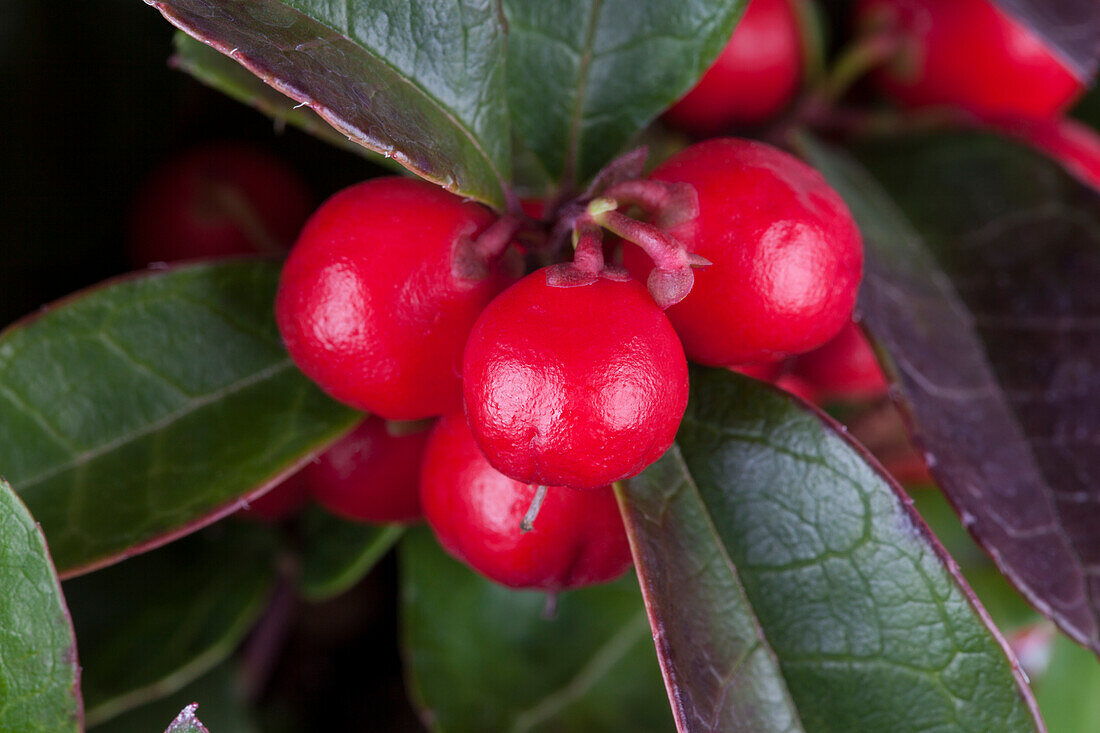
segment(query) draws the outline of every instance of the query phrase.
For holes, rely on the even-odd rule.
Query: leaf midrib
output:
[[[72,456],[70,460],[58,464],[28,479],[16,482],[18,493],[23,495],[29,490],[57,476],[86,464],[102,456],[132,444],[222,399],[243,391],[268,379],[292,369],[294,365],[288,357],[236,381],[230,383],[214,391],[191,400],[179,409],[175,410],[135,431],[117,437],[105,443]]]
[[[437,108],[445,118],[451,122],[464,136],[483,159],[496,178],[498,184],[503,191],[505,178],[470,127],[458,119],[455,112],[427,90],[415,83],[411,78],[391,64],[375,49],[369,47],[349,34],[347,29],[337,29],[330,24],[301,11],[280,0],[274,0],[287,7],[292,12],[309,19],[344,39],[354,46],[360,49],[376,63],[390,70],[392,74]],[[310,100],[287,94],[299,102],[304,102],[312,106]],[[350,0],[346,11],[347,23],[351,22]],[[274,87],[283,94],[287,93]],[[384,154],[382,150],[375,151]]]

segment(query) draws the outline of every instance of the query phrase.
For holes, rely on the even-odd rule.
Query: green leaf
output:
[[[300,594],[309,601],[321,601],[341,594],[363,578],[400,538],[405,528],[400,525],[375,526],[348,521],[334,516],[318,507],[310,507],[302,518],[303,537]]]
[[[173,39],[174,53],[170,62],[172,66],[187,73],[202,83],[273,118],[280,125],[289,124],[330,144],[363,156],[374,163],[399,168],[393,161],[358,144],[336,130],[310,108],[302,106],[264,82],[235,60],[181,32],[177,32]]]
[[[633,576],[612,584],[560,594],[554,618],[545,618],[546,594],[514,591],[484,579],[444,554],[426,529],[409,531],[401,543],[402,628],[411,692],[432,730],[452,732],[599,731],[671,731],[673,727],[665,701],[644,611]]]
[[[662,111],[689,90],[725,46],[745,5],[745,0],[555,0],[503,0],[508,26],[508,99],[516,133],[540,162],[550,179],[559,181],[568,189],[582,183],[623,150],[627,143]]]
[[[201,710],[203,719],[215,733],[258,733],[259,727],[246,707],[239,689],[239,684],[233,669],[229,664],[223,664],[168,697],[138,707],[94,728],[95,733],[154,733],[183,708],[196,702]]]
[[[208,729],[205,727],[197,717],[196,712],[199,705],[192,703],[183,709],[166,730],[165,733],[209,733]]]
[[[495,0],[459,0],[442,4],[431,0],[157,0],[152,2],[176,27],[233,58],[281,93],[312,108],[338,131],[362,145],[395,159],[406,168],[455,192],[500,207],[504,204],[503,182],[510,173],[510,143],[504,82],[505,42],[503,17]]]
[[[680,728],[765,731],[1040,731],[1031,707],[1034,703],[1010,656],[949,558],[920,521],[899,489],[878,472],[832,422],[792,397],[725,370],[694,371],[689,406],[673,450],[624,489],[626,522]]]
[[[75,640],[62,592],[43,536],[33,519],[6,482],[0,478],[0,641],[0,730],[50,733],[81,730],[82,708]]]
[[[129,709],[174,692],[224,660],[251,629],[270,595],[274,578],[274,537],[269,529],[246,521],[228,521],[149,553],[65,583],[83,663],[82,680],[89,726],[105,721]]]
[[[272,261],[239,261],[187,266],[118,280],[76,295],[0,334],[0,466],[43,528],[62,576],[98,567],[214,521],[272,485],[353,426],[359,415],[329,399],[294,367],[282,346],[271,310],[280,266]]]
[[[1053,641],[1051,659],[1048,667],[1035,684],[1035,690],[1040,708],[1050,730],[1059,733],[1091,733],[1100,730],[1100,665],[1095,654],[1076,645],[1059,633]]]

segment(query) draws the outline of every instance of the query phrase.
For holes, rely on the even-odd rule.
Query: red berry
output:
[[[356,521],[379,523],[416,521],[422,517],[418,491],[420,464],[428,438],[428,430],[398,435],[391,434],[384,420],[370,416],[347,436],[330,448],[302,470],[301,474],[315,500],[334,514]]]
[[[1037,36],[989,0],[861,0],[857,7],[857,22],[871,33],[882,28],[897,31],[901,43],[895,58],[874,75],[875,80],[890,97],[908,106],[948,105],[979,114],[1021,114],[1031,116],[1050,116],[1062,111],[1083,91],[1083,85],[1056,54]]]
[[[237,513],[240,517],[270,521],[278,521],[296,514],[305,506],[308,501],[309,491],[300,471],[292,475],[259,497],[248,502],[248,506]]]
[[[687,367],[682,348],[671,325],[639,282],[601,279],[579,287],[553,287],[547,284],[547,270],[539,270],[509,288],[488,306],[471,333],[464,357],[463,376],[466,413],[478,443],[494,468],[523,483],[593,489],[637,474],[662,455],[672,443],[689,396]]]
[[[621,575],[631,564],[630,550],[613,490],[607,486],[587,491],[551,486],[530,532],[522,532],[519,527],[537,488],[511,479],[493,468],[481,453],[462,414],[444,416],[432,431],[421,473],[421,498],[426,518],[444,549],[489,578],[507,586],[555,591],[609,581]]]
[[[776,387],[796,396],[808,403],[815,404],[819,403],[820,395],[812,383],[795,374],[788,373],[780,376],[773,382]]]
[[[376,178],[344,190],[331,198],[308,221],[283,270],[276,303],[277,322],[290,353],[301,370],[337,400],[388,419],[411,420],[438,415],[457,408],[460,403],[459,365],[467,334],[483,308],[509,281],[499,259],[481,279],[470,279],[454,275],[451,256],[458,242],[475,237],[495,220],[491,211],[424,181],[395,177]]]
[[[872,348],[858,326],[850,322],[835,338],[820,348],[799,357],[795,362],[794,373],[807,381],[825,398],[848,399],[870,399],[885,395],[887,388],[887,382]]]
[[[134,203],[130,224],[129,245],[131,259],[137,266],[159,261],[250,254],[281,254],[287,251],[311,211],[312,197],[297,175],[280,159],[262,150],[242,143],[223,142],[203,145],[184,151],[157,169],[144,184]]]
[[[692,184],[698,196],[698,217],[670,230],[690,250],[713,263],[695,271],[693,291],[666,311],[690,359],[707,365],[730,366],[777,360],[816,348],[831,339],[850,319],[862,271],[862,239],[846,205],[818,172],[788,154],[762,143],[732,138],[717,138],[693,145],[667,160],[652,173],[651,179]],[[623,262],[635,277],[645,282],[653,264],[638,247],[625,246]]]
[[[783,375],[784,367],[784,362],[767,362],[763,363],[753,364],[732,367],[732,370],[739,373],[764,382],[773,382]]]
[[[751,0],[732,37],[720,55],[691,91],[665,113],[665,119],[674,126],[699,133],[713,132],[733,124],[758,124],[773,118],[790,102],[799,86],[802,73],[801,36],[797,17],[789,0]]]

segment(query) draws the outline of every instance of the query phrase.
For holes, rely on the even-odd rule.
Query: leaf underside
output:
[[[352,427],[360,415],[330,400],[294,367],[282,346],[271,310],[280,266],[275,262],[243,260],[186,266],[119,280],[78,294],[0,334],[0,466],[44,530],[61,575],[70,575],[107,564],[208,524],[266,490]]]
[[[674,448],[663,459],[627,485],[622,502],[669,694],[681,730],[784,731],[1041,731],[1030,694],[1007,650],[951,561],[914,512],[907,498],[823,417],[794,398],[728,371],[695,371],[691,399]]]
[[[901,388],[901,396],[935,477],[973,535],[1026,597],[1074,638],[1100,652],[1100,443],[1100,328],[1100,196],[1039,155],[989,134],[948,132],[869,146],[859,156],[869,172],[820,148],[812,157],[850,203],[865,235],[869,261],[860,303],[866,323],[885,351]]]

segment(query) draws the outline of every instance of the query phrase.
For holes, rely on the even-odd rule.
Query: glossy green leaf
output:
[[[172,693],[224,660],[253,626],[270,595],[274,577],[275,540],[269,529],[248,522],[231,520],[154,551],[65,583],[83,664],[82,681],[89,725],[105,721],[128,709]]]
[[[293,366],[281,343],[271,310],[280,266],[267,261],[239,261],[181,267],[118,280],[75,295],[0,334],[0,465],[44,530],[62,576],[100,566],[211,522],[295,470],[307,458],[349,429],[360,416],[330,400]]]
[[[82,730],[82,705],[79,684],[79,670],[72,626],[44,537],[33,519],[6,482],[0,479],[0,632],[0,730],[33,733],[55,733]]]
[[[170,61],[170,65],[187,73],[202,83],[260,111],[275,120],[278,125],[289,124],[332,145],[362,155],[377,164],[397,166],[393,161],[354,142],[331,126],[308,106],[302,106],[264,82],[235,60],[181,32],[177,32],[173,39],[174,52]]]
[[[183,709],[166,730],[165,733],[209,733],[208,729],[201,723],[197,716],[198,704],[192,703]]]
[[[302,568],[300,580],[300,592],[306,600],[321,601],[343,593],[364,577],[401,537],[405,527],[398,525],[377,526],[351,522],[334,516],[317,507],[311,507],[302,516]]]
[[[601,731],[669,731],[673,728],[635,579],[629,576],[616,583],[560,594],[555,616],[545,617],[546,594],[515,591],[485,580],[443,553],[426,529],[407,532],[400,547],[403,639],[411,692],[431,730],[448,732]]]
[[[442,4],[431,0],[157,0],[150,2],[181,30],[231,57],[286,96],[309,106],[341,133],[360,144],[393,158],[405,167],[460,194],[500,206],[504,203],[503,181],[510,175],[510,137],[504,89],[505,41],[503,16],[494,0],[459,0]]]
[[[98,733],[154,733],[183,708],[193,703],[197,703],[201,712],[201,717],[214,733],[258,733],[259,728],[243,701],[233,668],[228,664],[223,664],[169,696],[138,707],[91,729]]]
[[[508,99],[516,134],[541,163],[548,179],[562,182],[566,189],[585,181],[625,148],[628,142],[663,110],[690,89],[729,40],[745,0],[567,0],[503,0],[508,26]]]
[[[830,421],[791,396],[725,370],[695,370],[690,403],[674,449],[624,489],[624,512],[674,711],[682,729],[765,731],[999,731],[1041,731],[1032,709],[1034,703],[1007,650],[948,557],[913,511],[902,491],[868,463],[863,453]]]

